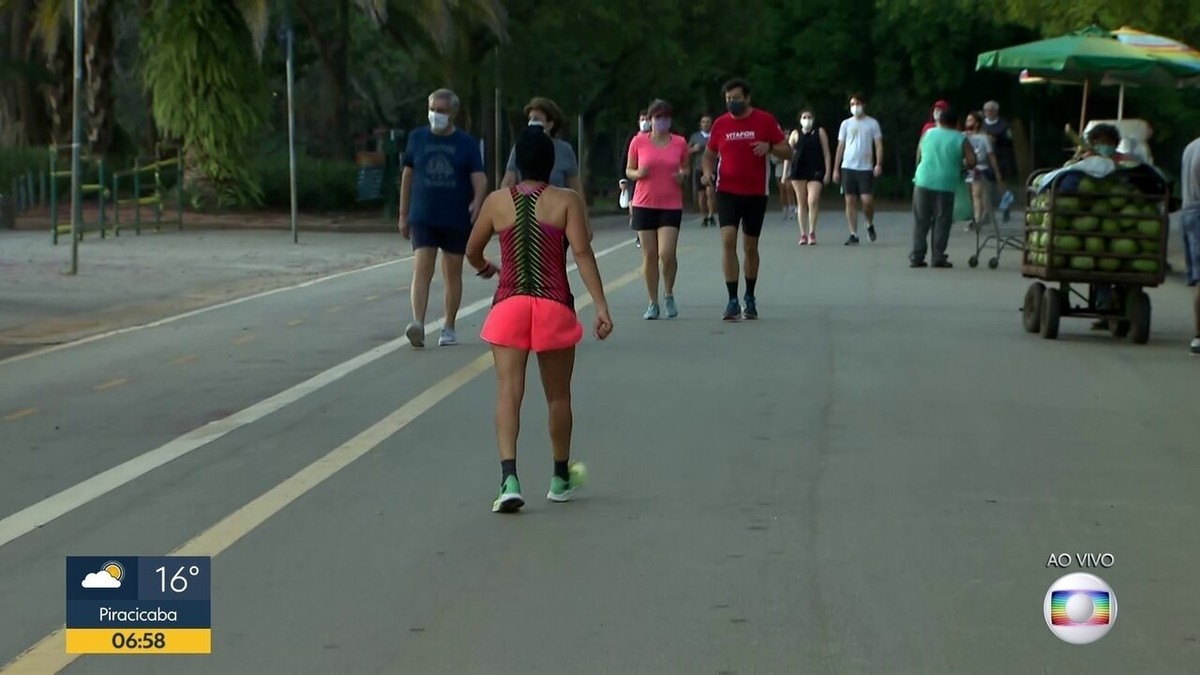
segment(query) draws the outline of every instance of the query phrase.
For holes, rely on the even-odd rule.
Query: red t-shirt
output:
[[[723,114],[713,122],[707,148],[719,154],[716,189],[721,192],[740,195],[757,196],[768,196],[770,178],[769,155],[758,156],[753,153],[753,144],[762,141],[775,145],[784,141],[786,137],[775,117],[769,113],[754,107],[746,118],[736,119],[728,113]]]

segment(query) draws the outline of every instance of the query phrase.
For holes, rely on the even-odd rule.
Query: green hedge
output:
[[[357,168],[352,162],[318,159],[302,155],[297,155],[297,193],[298,209],[306,211],[343,211],[357,208]],[[256,158],[252,165],[254,173],[259,180],[263,191],[263,206],[272,209],[290,209],[291,200],[289,164],[288,154],[273,154]]]
[[[47,171],[49,157],[47,148],[27,147],[0,147],[0,193],[5,193],[10,189],[13,179],[25,175],[29,170],[37,174]],[[40,176],[35,176],[35,181],[40,180]]]

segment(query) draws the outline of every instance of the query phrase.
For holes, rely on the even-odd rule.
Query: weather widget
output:
[[[73,654],[122,654],[126,653],[193,654],[211,654],[211,558],[207,557],[68,557],[66,565],[66,652]]]

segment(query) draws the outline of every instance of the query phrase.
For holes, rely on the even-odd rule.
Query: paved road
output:
[[[575,456],[590,466],[592,482],[575,504],[551,505],[538,498],[550,473],[540,386],[531,378],[519,461],[530,503],[519,517],[490,514],[498,474],[492,425],[495,381],[477,331],[492,287],[471,277],[458,347],[414,351],[396,341],[406,318],[408,262],[404,261],[48,354],[0,364],[0,660],[11,673],[740,673],[1193,673],[1200,653],[1194,568],[1200,512],[1194,393],[1200,361],[1187,357],[1188,294],[1176,280],[1155,291],[1154,337],[1141,347],[1089,332],[1085,321],[1067,322],[1055,343],[1022,333],[1017,311],[1025,286],[1009,253],[998,269],[908,270],[906,220],[902,214],[880,217],[880,242],[844,249],[837,215],[827,216],[822,246],[801,250],[789,228],[773,224],[765,236],[759,322],[723,323],[716,231],[689,227],[683,235],[678,320],[644,322],[638,251],[619,229],[597,237],[617,329],[609,342],[583,344],[576,376]],[[161,555],[171,552],[214,556],[214,654],[194,657],[65,657],[62,636],[64,555]],[[1045,568],[1049,553],[1112,553],[1116,565],[1101,573],[1121,599],[1118,622],[1109,636],[1091,646],[1069,646],[1050,635],[1041,616],[1043,595],[1062,571]],[[956,234],[953,260],[966,259],[965,238]]]

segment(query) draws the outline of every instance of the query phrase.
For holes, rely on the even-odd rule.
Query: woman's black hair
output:
[[[1095,144],[1103,140],[1110,141],[1115,144],[1119,144],[1122,139],[1119,128],[1114,125],[1108,124],[1095,125],[1087,135],[1087,141],[1091,144]]]
[[[938,121],[941,126],[950,127],[956,127],[959,121],[959,116],[957,111],[951,107],[946,107],[941,110]]]
[[[555,147],[554,142],[541,126],[527,126],[518,138],[515,149],[515,161],[519,172],[523,180],[532,181],[549,182],[555,161]]]

